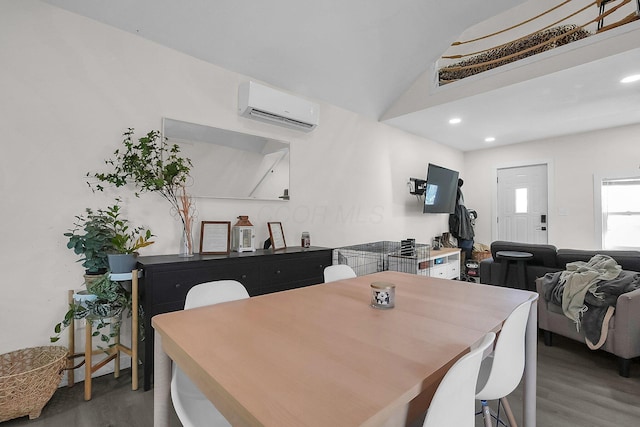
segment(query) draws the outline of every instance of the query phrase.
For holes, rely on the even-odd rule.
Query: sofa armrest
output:
[[[616,355],[627,359],[640,356],[640,288],[631,292],[625,293],[619,296],[617,300],[615,314],[615,339],[614,343]]]
[[[548,314],[548,303],[544,296],[544,292],[541,278],[535,279],[536,291],[539,295],[538,304],[538,324],[539,328],[545,330],[549,331],[550,329]]]

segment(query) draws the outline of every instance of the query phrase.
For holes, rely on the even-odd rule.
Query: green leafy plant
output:
[[[113,170],[109,173],[87,173],[87,177],[92,177],[98,180],[100,184],[88,184],[93,190],[104,191],[103,182],[119,187],[129,184],[134,185],[137,190],[135,194],[139,197],[139,192],[154,192],[159,194],[164,198],[178,211],[179,205],[179,190],[187,183],[192,165],[191,160],[180,156],[180,149],[177,144],[169,145],[157,130],[153,130],[134,142],[134,129],[130,128],[123,134],[124,138],[123,142],[124,148],[114,151],[114,158],[106,160],[105,164],[112,166]]]
[[[125,254],[134,254],[140,249],[155,243],[150,240],[153,236],[150,230],[140,226],[134,228],[130,228],[129,221],[121,216],[120,199],[116,199],[116,203],[108,207],[104,212],[109,218],[109,225],[113,235],[111,242],[116,253]]]
[[[85,318],[94,323],[96,329],[92,336],[100,336],[101,341],[110,347],[115,344],[111,342],[118,333],[121,321],[121,315],[124,309],[128,309],[130,314],[132,304],[131,293],[122,287],[120,283],[110,280],[109,274],[103,274],[94,280],[87,282],[86,286],[88,292],[96,296],[95,300],[81,303],[74,300],[70,305],[62,321],[56,324],[54,328],[55,335],[50,337],[50,342],[57,342],[62,332],[70,325],[72,320]]]
[[[68,238],[67,248],[72,249],[75,254],[83,256],[77,262],[82,262],[82,266],[86,269],[86,274],[98,274],[106,272],[108,265],[108,261],[107,254],[114,251],[114,243],[113,245],[114,234],[111,224],[111,218],[101,210],[95,211],[86,207],[85,214],[75,217],[74,228],[63,234]]]
[[[195,208],[190,197],[186,193],[185,187],[189,181],[192,164],[191,160],[180,155],[180,147],[176,144],[171,145],[167,143],[167,139],[162,137],[160,131],[152,130],[135,142],[133,128],[129,128],[124,134],[123,147],[115,150],[113,158],[107,159],[104,163],[111,167],[113,171],[106,173],[87,173],[87,177],[96,179],[99,183],[87,183],[95,191],[105,191],[104,183],[119,187],[129,184],[135,187],[135,194],[137,198],[142,192],[150,192],[159,194],[170,203],[173,213],[179,216],[184,230],[187,234],[189,245],[191,244],[191,228]]]

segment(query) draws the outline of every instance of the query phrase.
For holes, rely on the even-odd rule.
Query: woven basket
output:
[[[491,253],[488,249],[487,251],[473,251],[472,253],[472,257],[475,261],[479,262],[487,258],[491,258]]]
[[[64,347],[56,346],[44,346],[23,349],[0,355],[0,422],[29,415],[30,420],[39,417],[42,410],[58,387],[61,379],[62,371],[66,364],[68,350]]]

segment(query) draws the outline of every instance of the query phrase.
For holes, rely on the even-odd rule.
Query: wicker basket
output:
[[[472,253],[472,257],[475,261],[479,262],[487,258],[491,258],[491,252],[488,250],[484,251],[473,251]]]
[[[43,408],[50,399],[60,383],[62,371],[66,364],[68,350],[64,347],[56,346],[44,346],[23,349],[0,355],[0,422],[29,415],[30,420],[39,417]]]

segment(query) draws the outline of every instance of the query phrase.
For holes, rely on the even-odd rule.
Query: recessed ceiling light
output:
[[[640,74],[636,74],[634,75],[630,75],[619,81],[622,83],[630,83],[635,82],[640,80]]]
[[[452,118],[449,120],[449,124],[458,124],[462,121],[461,118],[455,117],[456,118]]]
[[[489,142],[493,142],[497,139],[494,137],[487,137],[483,140],[486,142],[491,143]]]

